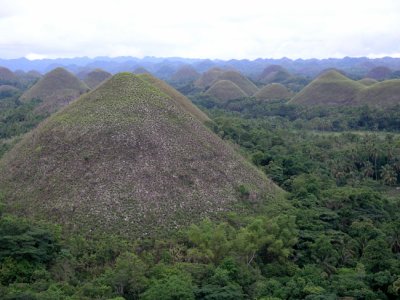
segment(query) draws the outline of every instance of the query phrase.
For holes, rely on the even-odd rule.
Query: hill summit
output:
[[[257,92],[254,96],[256,99],[261,100],[280,100],[289,99],[292,95],[292,94],[286,87],[279,83],[273,83],[265,86]]]
[[[83,80],[89,88],[93,89],[112,76],[110,73],[100,69],[96,69],[89,72],[84,76]]]
[[[295,97],[290,100],[290,103],[296,104],[317,105],[330,105],[349,104],[353,103],[359,93],[365,86],[364,84],[354,81],[335,70],[330,70],[322,73],[308,85],[298,93]]]
[[[82,96],[49,118],[21,140],[0,162],[0,189],[5,191],[6,210],[33,217],[50,219],[63,224],[71,230],[105,232],[127,236],[145,236],[175,229],[180,226],[195,222],[206,216],[213,217],[223,212],[248,210],[267,199],[273,200],[279,191],[264,175],[194,117],[178,102],[154,85],[131,73],[119,73],[94,90]]]
[[[221,101],[225,101],[237,99],[245,97],[247,97],[247,95],[241,88],[231,81],[229,80],[218,80],[207,90],[205,94],[214,98]]]
[[[88,86],[77,78],[77,77],[68,71],[62,68],[57,68],[49,72],[21,96],[21,100],[26,101],[37,99],[41,100],[43,102],[35,109],[39,112],[44,113],[52,113],[56,111],[89,90]]]

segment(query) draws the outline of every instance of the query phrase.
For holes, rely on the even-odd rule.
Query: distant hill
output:
[[[9,69],[4,67],[0,67],[0,85],[15,85],[17,81],[17,76],[10,70]]]
[[[171,80],[174,82],[186,83],[191,82],[196,80],[201,76],[193,67],[189,65],[186,65],[181,67],[172,75]]]
[[[114,76],[96,89],[84,95],[50,117],[22,139],[0,162],[0,188],[5,194],[5,211],[38,219],[44,219],[63,224],[64,228],[82,233],[97,233],[104,232],[137,238],[158,235],[198,221],[206,217],[216,218],[231,210],[244,214],[253,212],[259,208],[260,203],[278,201],[279,190],[264,174],[249,163],[232,148],[187,112],[156,86],[130,73],[122,73]]]
[[[214,82],[222,80],[228,80],[232,82],[240,88],[247,96],[251,96],[255,94],[258,90],[254,83],[253,83],[248,79],[244,76],[238,72],[234,71],[226,71],[222,73],[221,72],[218,77]]]
[[[205,72],[195,81],[194,85],[198,88],[202,89],[206,89],[210,87],[218,78],[218,77],[225,71],[219,68],[212,68]]]
[[[271,65],[267,67],[263,70],[263,71],[259,76],[258,81],[265,84],[272,83],[281,83],[287,80],[291,77],[291,75],[286,69],[279,65]]]
[[[400,79],[387,80],[379,82],[373,79],[368,78],[357,81],[354,81],[335,71],[329,71],[319,76],[288,102],[293,104],[316,105],[349,105],[356,106],[365,105],[379,107],[389,107],[400,104]]]
[[[229,80],[219,80],[213,84],[205,93],[205,94],[221,101],[226,101],[240,98],[247,97],[247,94],[241,89],[236,84]]]
[[[19,89],[13,86],[7,85],[0,85],[0,98],[3,98],[12,96],[16,94],[21,91]]]
[[[265,86],[261,89],[255,94],[254,95],[255,98],[259,100],[279,100],[290,99],[292,96],[292,94],[286,87],[279,83],[273,83]]]
[[[362,90],[357,96],[354,103],[356,105],[366,105],[378,107],[389,107],[394,106],[400,103],[400,79],[395,79],[391,80],[387,80],[373,84],[373,85]]]
[[[383,66],[379,66],[372,69],[367,73],[366,78],[371,78],[377,80],[382,80],[390,78],[392,71],[390,68]]]
[[[353,103],[353,102],[357,96],[358,92],[365,88],[365,85],[359,82],[354,81],[348,78],[337,71],[331,70],[321,74],[291,99],[290,103],[296,104],[317,105],[336,105]]]
[[[112,76],[110,73],[100,69],[96,69],[92,71],[86,74],[86,75],[83,79],[83,80],[89,88],[93,89]]]
[[[150,74],[140,74],[138,77],[156,87],[171,98],[178,106],[183,108],[187,112],[188,112],[200,121],[203,122],[210,121],[209,117],[197,107],[185,96],[175,89],[163,81],[155,77]]]
[[[370,78],[364,78],[360,80],[357,81],[367,86],[370,86],[378,82],[377,80]]]
[[[36,110],[41,113],[52,113],[59,109],[89,90],[88,86],[77,78],[75,75],[62,68],[56,68],[48,73],[21,96],[21,101],[27,101],[33,99],[39,99],[43,102],[38,106]]]

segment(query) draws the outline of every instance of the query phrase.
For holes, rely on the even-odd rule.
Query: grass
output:
[[[216,99],[223,102],[230,100],[237,99],[245,97],[247,97],[246,93],[241,89],[236,84],[229,80],[219,80],[213,84],[206,92],[205,94],[215,98]]]
[[[280,199],[281,191],[258,170],[212,132],[155,84],[130,73],[120,73],[105,82],[95,90],[89,92],[51,116],[26,136],[6,154],[0,162],[0,189],[6,193],[6,210],[38,219],[48,219],[65,225],[70,231],[101,232],[113,233],[128,237],[143,237],[172,231],[180,227],[198,221],[207,216],[213,218],[229,212],[250,213],[261,203],[272,203]],[[247,186],[253,196],[251,205],[243,207],[237,204],[243,202],[236,188],[241,185]]]
[[[62,68],[56,68],[48,73],[21,96],[21,101],[28,101],[34,99],[42,100],[41,105],[37,108],[37,112],[42,113],[52,113],[56,111],[89,90],[88,86],[77,78],[75,75]]]
[[[203,123],[209,121],[210,121],[209,117],[196,106],[185,96],[169,85],[163,81],[149,74],[140,74],[139,77],[147,82],[151,84],[159,89],[173,100],[177,105],[181,107]]]
[[[257,92],[254,96],[257,100],[286,100],[291,98],[292,94],[286,87],[281,84],[277,83],[273,83],[265,86]]]

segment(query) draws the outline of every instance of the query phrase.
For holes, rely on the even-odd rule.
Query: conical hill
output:
[[[63,224],[68,229],[84,232],[104,232],[134,237],[158,234],[197,221],[206,216],[213,217],[225,212],[250,210],[263,201],[273,201],[280,190],[259,171],[245,160],[230,146],[223,141],[157,87],[131,73],[121,73],[114,76],[94,90],[86,94],[51,116],[21,140],[0,162],[0,190],[4,191],[6,210],[36,218],[45,218]]]
[[[229,80],[217,80],[205,93],[205,94],[223,102],[225,101],[237,99],[245,97],[247,97],[247,94],[239,87],[236,84]]]
[[[89,90],[88,86],[77,78],[77,77],[68,71],[62,68],[57,68],[49,72],[21,96],[21,100],[26,101],[34,99],[38,99],[42,101],[40,105],[36,109],[37,112],[44,113],[52,113],[56,111]]]
[[[330,70],[321,74],[308,85],[304,88],[294,97],[289,102],[293,104],[316,105],[335,105],[352,104],[361,90],[365,88],[365,85],[359,82],[351,80],[351,79],[334,70]]]
[[[257,92],[254,96],[256,99],[261,100],[280,100],[289,99],[292,95],[292,94],[286,87],[279,83],[273,83],[265,86]]]
[[[100,69],[96,69],[89,72],[85,75],[83,80],[89,88],[93,89],[112,76],[110,73]]]

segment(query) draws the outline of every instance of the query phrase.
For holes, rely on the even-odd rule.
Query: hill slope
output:
[[[210,87],[218,78],[224,71],[222,69],[218,68],[212,68],[202,74],[201,75],[194,83],[195,87],[202,89],[206,89]]]
[[[260,75],[258,79],[258,81],[266,84],[271,83],[278,83],[283,82],[287,80],[291,77],[291,75],[286,69],[279,65],[271,65],[266,67]]]
[[[392,73],[392,71],[390,68],[383,66],[379,66],[372,69],[368,72],[366,76],[367,78],[371,78],[377,80],[381,80],[388,79]]]
[[[178,105],[184,109],[197,119],[202,122],[210,121],[209,117],[196,106],[185,96],[175,89],[163,81],[155,77],[150,74],[141,74],[137,76],[139,77],[152,85],[156,87],[171,98]]]
[[[219,80],[213,84],[205,93],[205,94],[215,98],[221,101],[226,101],[240,98],[247,97],[247,94],[242,90],[236,84],[229,80]]]
[[[400,79],[394,79],[392,80],[388,80],[376,83],[361,91],[357,96],[354,102],[355,105],[365,105],[381,107],[389,107],[394,106],[400,103]]]
[[[277,83],[273,83],[266,86],[265,86],[261,89],[255,94],[254,95],[255,98],[259,100],[276,100],[289,99],[292,95],[292,94],[286,87],[281,84]]]
[[[12,149],[0,162],[0,189],[6,192],[6,209],[32,217],[49,219],[63,224],[72,230],[82,231],[106,232],[128,236],[146,236],[174,229],[180,226],[197,221],[206,216],[214,216],[222,212],[237,210],[243,211],[243,200],[251,207],[268,198],[271,202],[280,190],[259,171],[247,162],[230,147],[156,87],[130,73],[122,73],[114,76],[95,90],[86,94],[46,120]],[[240,194],[237,190],[243,190],[244,185],[248,192]]]
[[[96,69],[88,73],[84,76],[83,80],[88,87],[92,89],[93,89],[112,76],[110,73],[100,69]]]
[[[360,80],[357,81],[365,85],[366,86],[370,86],[378,82],[377,80],[370,78],[364,78]]]
[[[14,85],[17,81],[17,77],[12,71],[7,68],[3,67],[0,67],[0,84],[3,85]]]
[[[39,99],[43,102],[37,107],[36,111],[42,113],[51,113],[56,111],[81,95],[90,89],[73,74],[62,68],[56,68],[48,73],[21,96],[21,100],[26,101],[33,99]]]
[[[247,96],[251,96],[258,91],[258,88],[249,80],[244,76],[238,72],[234,71],[226,71],[219,75],[217,79],[214,83],[218,80],[228,80],[232,82],[238,86]]]
[[[331,105],[350,104],[354,101],[358,93],[366,86],[361,83],[352,80],[334,70],[330,70],[322,74],[315,79],[308,85],[298,93],[295,97],[290,100],[290,103],[294,104],[317,105]]]
[[[171,80],[175,82],[185,83],[190,82],[191,82],[198,79],[201,76],[192,66],[188,65],[187,66],[183,66],[180,68],[172,75]]]

